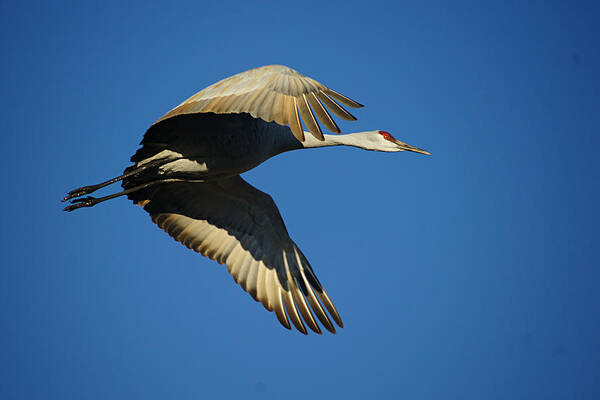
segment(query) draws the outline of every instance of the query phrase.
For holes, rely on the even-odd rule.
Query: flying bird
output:
[[[358,108],[361,104],[288,67],[277,65],[269,65],[245,71],[220,81],[195,94],[157,120],[146,132],[136,153],[122,175],[101,183],[72,190],[63,200],[72,202],[64,211],[93,206],[106,200],[125,195],[149,213],[153,222],[175,239],[196,252],[227,266],[228,271],[239,285],[268,310],[275,313],[280,323],[289,330],[294,325],[298,331],[307,334],[306,325],[316,333],[322,333],[317,318],[329,332],[336,333],[334,323],[343,328],[340,315],[313,271],[307,259],[290,237],[276,205],[271,197],[244,181],[240,175],[276,155],[291,150],[332,146],[352,146],[374,151],[393,152],[407,151],[430,154],[424,150],[401,142],[385,131],[377,130],[339,135],[324,134],[319,122],[335,134],[341,131],[329,112],[344,120],[356,120],[343,106]],[[98,198],[87,195],[101,188],[122,181],[122,191]],[[303,130],[302,121],[308,130]]]

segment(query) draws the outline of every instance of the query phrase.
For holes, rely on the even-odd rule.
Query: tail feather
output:
[[[136,163],[144,160],[154,156],[169,147],[165,144],[159,143],[148,143],[140,147],[136,152],[129,160]]]

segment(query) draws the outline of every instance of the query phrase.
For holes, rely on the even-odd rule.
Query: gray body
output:
[[[302,148],[302,144],[296,139],[288,127],[254,118],[247,114],[207,114],[181,115],[158,123],[149,128],[141,142],[142,146],[130,160],[136,163],[128,169],[139,167],[151,161],[163,158],[174,160],[154,169],[125,180],[123,186],[128,187],[133,183],[140,184],[145,176],[155,178],[157,173],[163,177],[189,178],[210,181],[238,175],[255,167],[271,157],[286,151]]]

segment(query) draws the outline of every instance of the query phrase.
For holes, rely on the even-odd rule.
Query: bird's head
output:
[[[425,150],[409,145],[394,138],[389,132],[379,130],[358,132],[340,135],[334,135],[324,134],[322,140],[316,138],[308,132],[304,132],[304,142],[299,142],[303,148],[311,148],[331,146],[351,146],[367,150],[374,151],[390,152],[409,151],[429,155],[431,154]],[[291,130],[289,134],[291,137]]]
[[[396,139],[388,132],[380,130],[363,132],[356,135],[360,135],[360,147],[368,150],[388,152],[410,151],[428,155],[430,155],[430,153],[422,149],[407,144]]]

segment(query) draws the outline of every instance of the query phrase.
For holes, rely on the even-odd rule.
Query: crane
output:
[[[324,134],[318,122],[334,133],[341,132],[328,111],[345,120],[356,120],[342,105],[355,108],[362,107],[359,103],[286,66],[270,65],[245,71],[215,83],[192,96],[157,120],[146,132],[137,151],[123,174],[107,181],[73,190],[62,200],[72,202],[63,210],[71,211],[125,195],[149,213],[153,222],[175,239],[187,247],[226,266],[235,281],[257,301],[274,313],[281,324],[289,330],[294,325],[298,331],[307,334],[306,324],[313,332],[322,333],[317,318],[329,332],[336,333],[334,323],[343,328],[341,317],[304,255],[290,237],[276,205],[271,197],[244,181],[240,175],[278,154],[297,149],[333,146],[352,146],[368,150],[388,152],[407,151],[430,154],[426,151],[399,141],[386,131],[377,130],[339,135]],[[123,191],[97,198],[88,195],[101,188],[120,181]],[[308,130],[303,130],[302,121]]]

